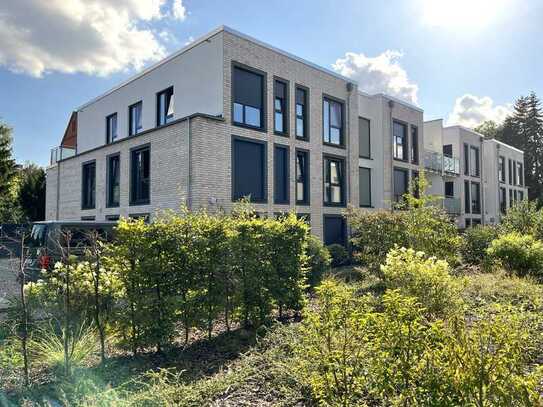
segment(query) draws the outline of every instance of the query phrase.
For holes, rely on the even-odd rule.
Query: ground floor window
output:
[[[344,217],[340,215],[324,215],[324,245],[339,244],[345,246],[346,244],[346,226]]]

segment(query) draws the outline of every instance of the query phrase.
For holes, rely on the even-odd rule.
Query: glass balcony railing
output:
[[[460,215],[461,211],[461,202],[459,198],[457,198],[445,197],[442,201],[442,206],[445,211],[449,214],[454,215]]]
[[[446,173],[450,174],[459,175],[460,173],[460,163],[458,158],[443,155],[443,171]]]
[[[459,159],[454,157],[447,156],[437,152],[427,150],[424,153],[424,164],[426,169],[443,174],[459,175],[460,169]]]
[[[75,148],[70,148],[59,146],[51,149],[50,158],[50,165],[55,165],[58,161],[74,156],[76,152]]]

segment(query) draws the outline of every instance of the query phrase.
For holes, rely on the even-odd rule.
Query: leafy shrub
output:
[[[456,312],[460,304],[460,295],[461,285],[458,280],[451,276],[448,263],[434,258],[426,258],[424,252],[416,252],[412,249],[401,248],[392,250],[387,256],[385,264],[381,268],[384,278],[386,287],[390,289],[397,289],[403,295],[410,297],[415,297],[428,313],[434,316],[441,316]]]
[[[339,267],[345,265],[349,262],[349,255],[345,247],[339,244],[332,244],[327,247],[331,257],[331,267]]]
[[[514,203],[507,211],[500,224],[500,229],[503,234],[515,232],[524,235],[532,235],[537,239],[543,239],[543,209],[537,209],[537,203],[534,201],[522,200]]]
[[[479,225],[474,227],[466,229],[464,233],[460,252],[464,262],[474,265],[487,265],[489,261],[486,250],[490,245],[492,241],[498,237],[498,228],[492,225],[484,226]]]
[[[325,273],[329,270],[331,262],[331,257],[329,251],[323,244],[320,239],[312,235],[309,235],[307,243],[308,269],[307,282],[310,287],[313,288],[319,285]]]
[[[500,237],[492,242],[487,252],[491,259],[505,268],[508,272],[514,272],[521,276],[528,274],[539,276],[543,273],[543,243],[535,239],[530,235],[521,235],[517,232],[513,232]]]

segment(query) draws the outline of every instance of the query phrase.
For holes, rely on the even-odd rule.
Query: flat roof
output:
[[[505,147],[518,152],[524,154],[524,151],[510,145],[496,139],[485,139],[485,142],[493,142],[497,144]]]

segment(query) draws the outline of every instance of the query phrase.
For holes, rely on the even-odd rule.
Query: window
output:
[[[174,89],[175,88],[171,87],[157,94],[157,126],[165,125],[173,120],[174,116]]]
[[[509,181],[509,185],[512,185],[513,183],[513,164],[511,159],[509,159],[508,162],[508,169]]]
[[[120,155],[116,154],[108,157],[107,170],[107,207],[118,207],[120,202]]]
[[[95,209],[95,200],[96,178],[96,165],[95,161],[83,164],[82,169],[82,209]]]
[[[453,149],[451,144],[448,144],[443,146],[443,155],[447,157],[453,157]]]
[[[345,220],[342,216],[338,215],[324,215],[324,245],[339,244],[345,246],[346,240],[346,233]]]
[[[469,175],[470,173],[470,169],[469,150],[470,152],[468,144],[464,144],[463,148],[464,162],[464,175]]]
[[[274,151],[274,202],[277,204],[289,204],[289,152],[288,147],[276,145]]]
[[[371,158],[371,152],[370,131],[370,120],[363,118],[359,117],[359,157],[366,158]]]
[[[472,182],[471,185],[471,212],[474,214],[480,214],[481,212],[480,197],[480,184],[478,183]]]
[[[372,204],[371,199],[371,169],[367,168],[359,167],[359,203],[361,207],[371,207]]]
[[[150,200],[150,146],[146,146],[135,149],[131,151],[131,178],[130,201],[131,205],[138,205],[149,204]]]
[[[518,182],[517,173],[517,163],[515,162],[513,162],[513,185],[518,185],[517,180]]]
[[[81,219],[81,221],[95,221],[95,216],[82,216]]]
[[[339,102],[327,98],[323,98],[323,141],[326,143],[336,145],[343,145],[343,104]]]
[[[303,139],[308,139],[307,116],[307,90],[300,87],[296,87],[296,113],[296,137]]]
[[[296,215],[297,219],[304,221],[308,226],[311,226],[311,215],[308,213],[297,213]]]
[[[465,219],[465,226],[466,228],[470,228],[472,225],[471,219],[470,218],[466,218],[468,219]]]
[[[106,221],[118,221],[120,218],[120,216],[118,215],[106,215],[105,218]]]
[[[481,225],[481,219],[477,219],[475,218],[471,220],[471,225],[474,227],[478,225]]]
[[[514,190],[513,193],[514,201],[517,202],[518,200],[518,195],[517,190]]]
[[[524,185],[523,184],[523,164],[519,162],[517,162],[516,165],[517,169],[516,170],[516,184],[520,186]]]
[[[444,184],[445,188],[445,197],[454,197],[454,182],[450,181],[446,181]]]
[[[509,207],[513,206],[514,202],[513,197],[513,190],[511,189],[509,189]]]
[[[324,157],[324,201],[325,205],[344,205],[344,193],[343,189],[344,183],[344,160],[336,158]]]
[[[142,103],[141,101],[135,104],[134,104],[129,107],[129,136],[137,135],[142,129]]]
[[[107,115],[106,122],[106,143],[108,144],[114,142],[117,138],[118,135],[117,130],[117,113],[115,113],[108,116]]]
[[[420,198],[420,191],[419,176],[419,172],[417,171],[412,171],[412,176],[410,185],[409,185],[412,190],[413,196],[416,198]]]
[[[265,81],[263,75],[254,71],[234,66],[233,71],[233,120],[234,124],[242,125],[260,129],[264,129],[264,85]]]
[[[134,214],[129,214],[129,218],[136,220],[143,219],[145,223],[149,223],[150,217],[149,213],[136,213]]]
[[[500,211],[503,213],[505,213],[508,206],[507,203],[507,191],[505,187],[500,187],[499,196]]]
[[[250,197],[251,202],[265,202],[267,198],[266,181],[266,143],[235,137],[233,138],[232,159],[233,160],[232,167],[233,174],[232,181],[232,199],[236,201],[244,197]]]
[[[418,164],[419,160],[418,143],[418,128],[414,126],[411,126],[411,161],[414,164]]]
[[[503,156],[499,156],[498,163],[498,178],[500,182],[505,182],[505,159]]]
[[[305,151],[296,151],[296,202],[299,204],[309,204],[309,153]]]
[[[287,135],[288,131],[288,83],[280,80],[274,80],[274,132],[283,135]]]
[[[471,207],[470,188],[470,182],[468,181],[464,181],[464,209],[465,213],[470,213],[471,211]]]
[[[474,177],[479,177],[480,173],[479,156],[479,149],[475,147],[471,146],[470,147],[470,175]]]
[[[518,198],[521,202],[524,198],[524,194],[523,191],[518,191]]]
[[[409,180],[408,171],[403,169],[395,168],[394,171],[394,185],[393,198],[394,202],[398,203],[403,202],[404,196],[408,191],[408,184]]]
[[[400,160],[407,160],[407,125],[394,121],[393,124],[393,158]]]

